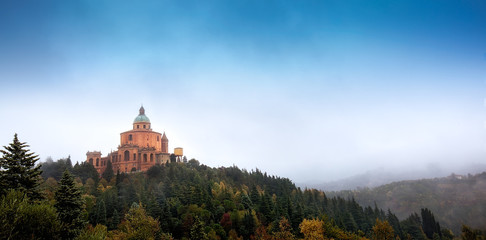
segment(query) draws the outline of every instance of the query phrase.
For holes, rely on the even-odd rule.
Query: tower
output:
[[[93,165],[97,170],[102,168],[104,165],[104,161],[102,161],[101,152],[97,151],[89,151],[86,153],[87,157],[86,161]]]
[[[162,147],[161,145],[161,152],[164,153],[168,153],[168,139],[164,131],[161,142]]]

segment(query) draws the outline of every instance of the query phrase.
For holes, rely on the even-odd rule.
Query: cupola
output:
[[[133,123],[133,129],[136,130],[149,130],[151,129],[150,125],[150,121],[148,117],[145,114],[145,110],[142,105],[141,108],[139,110],[139,114],[135,119]]]

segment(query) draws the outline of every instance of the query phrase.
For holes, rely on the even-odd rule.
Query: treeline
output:
[[[17,151],[27,152],[23,147],[5,148],[1,163],[1,181],[3,185],[4,180],[13,178],[13,171],[21,166],[39,174],[42,168],[43,179],[36,178],[36,186],[31,188],[15,186],[3,188],[0,206],[0,238],[5,239],[17,238],[22,239],[454,239],[452,232],[441,227],[430,210],[422,209],[419,214],[414,213],[401,222],[394,213],[369,206],[363,208],[355,200],[336,197],[329,198],[321,190],[297,188],[289,179],[270,176],[257,170],[249,172],[235,167],[210,168],[193,159],[185,163],[171,163],[152,167],[146,173],[116,174],[107,170],[100,178],[92,165],[84,163],[72,166],[70,158],[46,162],[40,168],[32,165],[22,166],[25,159],[16,159],[20,155]],[[482,232],[466,227],[461,238],[466,239],[481,238]]]
[[[451,229],[456,233],[462,232],[461,226],[466,225],[486,231],[486,171],[480,174],[463,176],[453,174],[448,177],[441,178],[406,181],[395,182],[374,188],[366,188],[353,191],[349,191],[329,192],[328,195],[355,198],[358,203],[365,205],[376,203],[380,208],[390,209],[400,218],[404,218],[411,212],[418,211],[422,208],[426,207],[434,212],[438,221],[445,226]]]

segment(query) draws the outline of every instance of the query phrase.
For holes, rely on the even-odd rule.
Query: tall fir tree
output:
[[[41,199],[38,188],[41,172],[40,165],[35,166],[40,157],[26,148],[30,147],[24,142],[20,142],[16,133],[12,142],[8,146],[4,146],[4,150],[0,150],[2,156],[0,159],[0,194],[3,195],[10,189],[14,189],[24,191],[30,199]]]
[[[75,184],[74,179],[67,169],[63,174],[63,175],[60,181],[60,185],[58,189],[55,194],[55,198],[56,202],[54,206],[57,210],[59,215],[59,219],[62,223],[62,234],[63,239],[72,239],[76,237],[84,226],[85,222],[81,217],[83,209],[83,201],[81,197],[81,192]]]
[[[96,223],[98,224],[107,225],[106,209],[106,205],[103,199],[101,199],[97,205],[98,208],[96,214]]]
[[[110,160],[108,160],[107,163],[105,170],[102,174],[102,179],[103,177],[106,181],[110,182],[110,181],[114,176],[114,172],[112,166],[112,164]]]

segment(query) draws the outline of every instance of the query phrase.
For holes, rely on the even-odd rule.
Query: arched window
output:
[[[133,155],[133,159],[135,162],[136,158],[136,153],[134,153]]]
[[[127,149],[124,153],[124,159],[125,161],[129,161],[129,152]]]
[[[150,162],[153,162],[153,154],[150,154]]]
[[[143,125],[144,130],[146,127],[146,125]]]
[[[139,129],[140,125],[137,125],[137,129]]]
[[[89,161],[89,163],[93,165],[93,158],[90,158]]]
[[[99,164],[99,158],[97,158],[96,161],[96,165],[98,168]]]
[[[143,154],[144,162],[147,162],[147,154],[144,154],[144,156]]]
[[[132,141],[133,139],[131,133],[129,136],[129,141]]]

